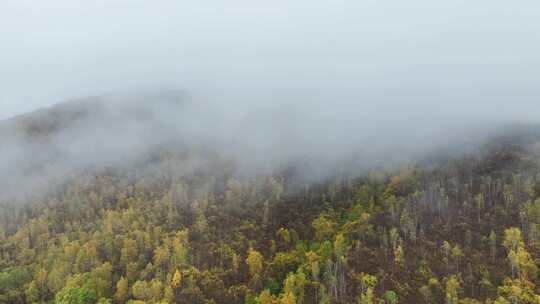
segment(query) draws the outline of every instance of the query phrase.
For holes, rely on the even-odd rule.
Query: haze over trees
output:
[[[0,214],[0,303],[242,303],[255,304],[320,303],[539,303],[540,296],[537,260],[540,254],[540,181],[538,176],[540,131],[533,125],[510,128],[466,151],[428,154],[401,161],[392,166],[347,167],[345,162],[322,175],[312,175],[314,163],[291,161],[264,171],[248,170],[237,165],[238,160],[208,145],[166,141],[154,142],[121,160],[101,157],[88,162],[66,160],[69,150],[55,141],[85,122],[89,110],[80,112],[62,106],[40,113],[41,120],[32,115],[9,121],[25,140],[15,142],[52,149],[37,161],[28,159],[24,174],[14,175],[22,195],[13,195],[4,188]],[[36,172],[54,172],[57,179],[35,193],[23,183],[34,179]],[[146,110],[130,106],[135,118],[154,130],[159,128]],[[51,168],[64,168],[68,170],[46,171]]]
[[[539,97],[540,4],[539,0],[405,1],[356,0],[192,1],[162,0],[0,0],[0,304],[441,304],[540,304],[540,144]]]

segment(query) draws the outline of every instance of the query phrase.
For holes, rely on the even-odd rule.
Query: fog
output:
[[[136,89],[186,89],[198,94],[208,94],[218,98],[224,97],[231,108],[237,106],[230,99],[248,102],[342,103],[359,112],[372,111],[382,112],[397,111],[404,115],[421,113],[472,117],[534,118],[537,111],[540,30],[540,6],[537,1],[525,0],[510,4],[506,1],[373,1],[272,1],[268,2],[207,0],[191,2],[166,0],[155,3],[139,0],[53,1],[1,0],[0,5],[0,44],[2,48],[0,59],[0,117],[7,117],[45,105],[80,97]]]
[[[163,1],[153,2],[134,0],[59,1],[1,0],[0,5],[0,118],[7,118],[61,102],[87,96],[101,96],[100,103],[107,106],[102,115],[80,120],[45,143],[30,144],[10,138],[2,142],[1,171],[14,174],[22,164],[46,158],[60,150],[66,164],[76,168],[111,164],[175,137],[192,144],[209,144],[234,159],[248,171],[295,159],[308,159],[320,165],[316,177],[346,159],[355,158],[363,167],[393,158],[405,158],[452,144],[465,145],[501,124],[519,122],[537,122],[540,111],[538,76],[540,68],[540,5],[535,1],[520,1],[510,4],[506,1],[285,1]],[[188,93],[181,106],[164,106],[162,95],[139,93],[181,90]],[[153,114],[150,121],[142,121],[127,114],[131,100]],[[27,180],[10,180],[24,187]]]

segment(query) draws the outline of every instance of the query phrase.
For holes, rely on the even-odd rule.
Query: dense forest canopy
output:
[[[239,161],[205,144],[160,137],[149,145],[102,151],[122,152],[118,158],[97,157],[92,162],[66,161],[81,150],[62,149],[56,140],[75,139],[69,135],[89,117],[100,117],[103,129],[124,136],[134,136],[115,128],[119,116],[104,118],[101,106],[94,99],[60,106],[3,122],[2,126],[6,141],[47,149],[39,158],[21,157],[3,163],[0,220],[0,303],[247,303],[251,304],[330,303],[540,303],[538,260],[540,256],[540,130],[534,125],[513,126],[477,143],[474,149],[434,150],[419,157],[368,166],[351,166],[347,159],[316,179],[306,176],[317,163],[305,161],[284,163],[263,171],[241,171]],[[169,122],[143,108],[130,107],[133,111],[122,117],[131,125],[142,122],[154,132]],[[96,139],[107,133],[95,132]]]

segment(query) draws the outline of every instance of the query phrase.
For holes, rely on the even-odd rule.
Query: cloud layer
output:
[[[66,169],[108,164],[131,157],[165,141],[181,138],[184,143],[209,145],[235,160],[249,172],[292,160],[307,160],[319,165],[313,176],[324,176],[326,170],[353,158],[359,167],[393,159],[405,158],[457,142],[469,142],[496,124],[514,122],[537,122],[540,111],[538,78],[540,37],[540,3],[526,0],[509,7],[506,1],[451,1],[439,2],[416,0],[399,3],[392,1],[272,1],[268,2],[207,0],[192,2],[166,0],[153,3],[141,0],[53,1],[6,0],[0,2],[0,84],[0,118],[5,118],[58,102],[85,96],[110,96],[100,98],[101,112],[76,121],[44,142],[23,142],[8,131],[1,132],[0,165],[3,180],[31,187],[8,176],[20,174],[20,169],[61,154]],[[180,106],[163,103],[170,98],[134,92],[184,89],[190,93],[189,103]],[[142,120],[134,108],[142,111],[151,117]],[[64,168],[43,168],[52,172],[63,172]]]

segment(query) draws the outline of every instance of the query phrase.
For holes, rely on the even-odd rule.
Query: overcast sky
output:
[[[253,1],[235,0],[210,1],[72,0],[0,0],[0,119],[68,99],[114,91],[171,88],[187,89],[197,96],[211,96],[231,105],[234,99],[246,102],[294,102],[307,104],[317,101],[341,103],[355,110],[366,109],[435,115],[443,113],[459,116],[487,115],[501,118],[534,120],[540,112],[540,55],[540,3],[536,1],[463,0],[429,1],[352,0],[348,1],[296,0]]]

